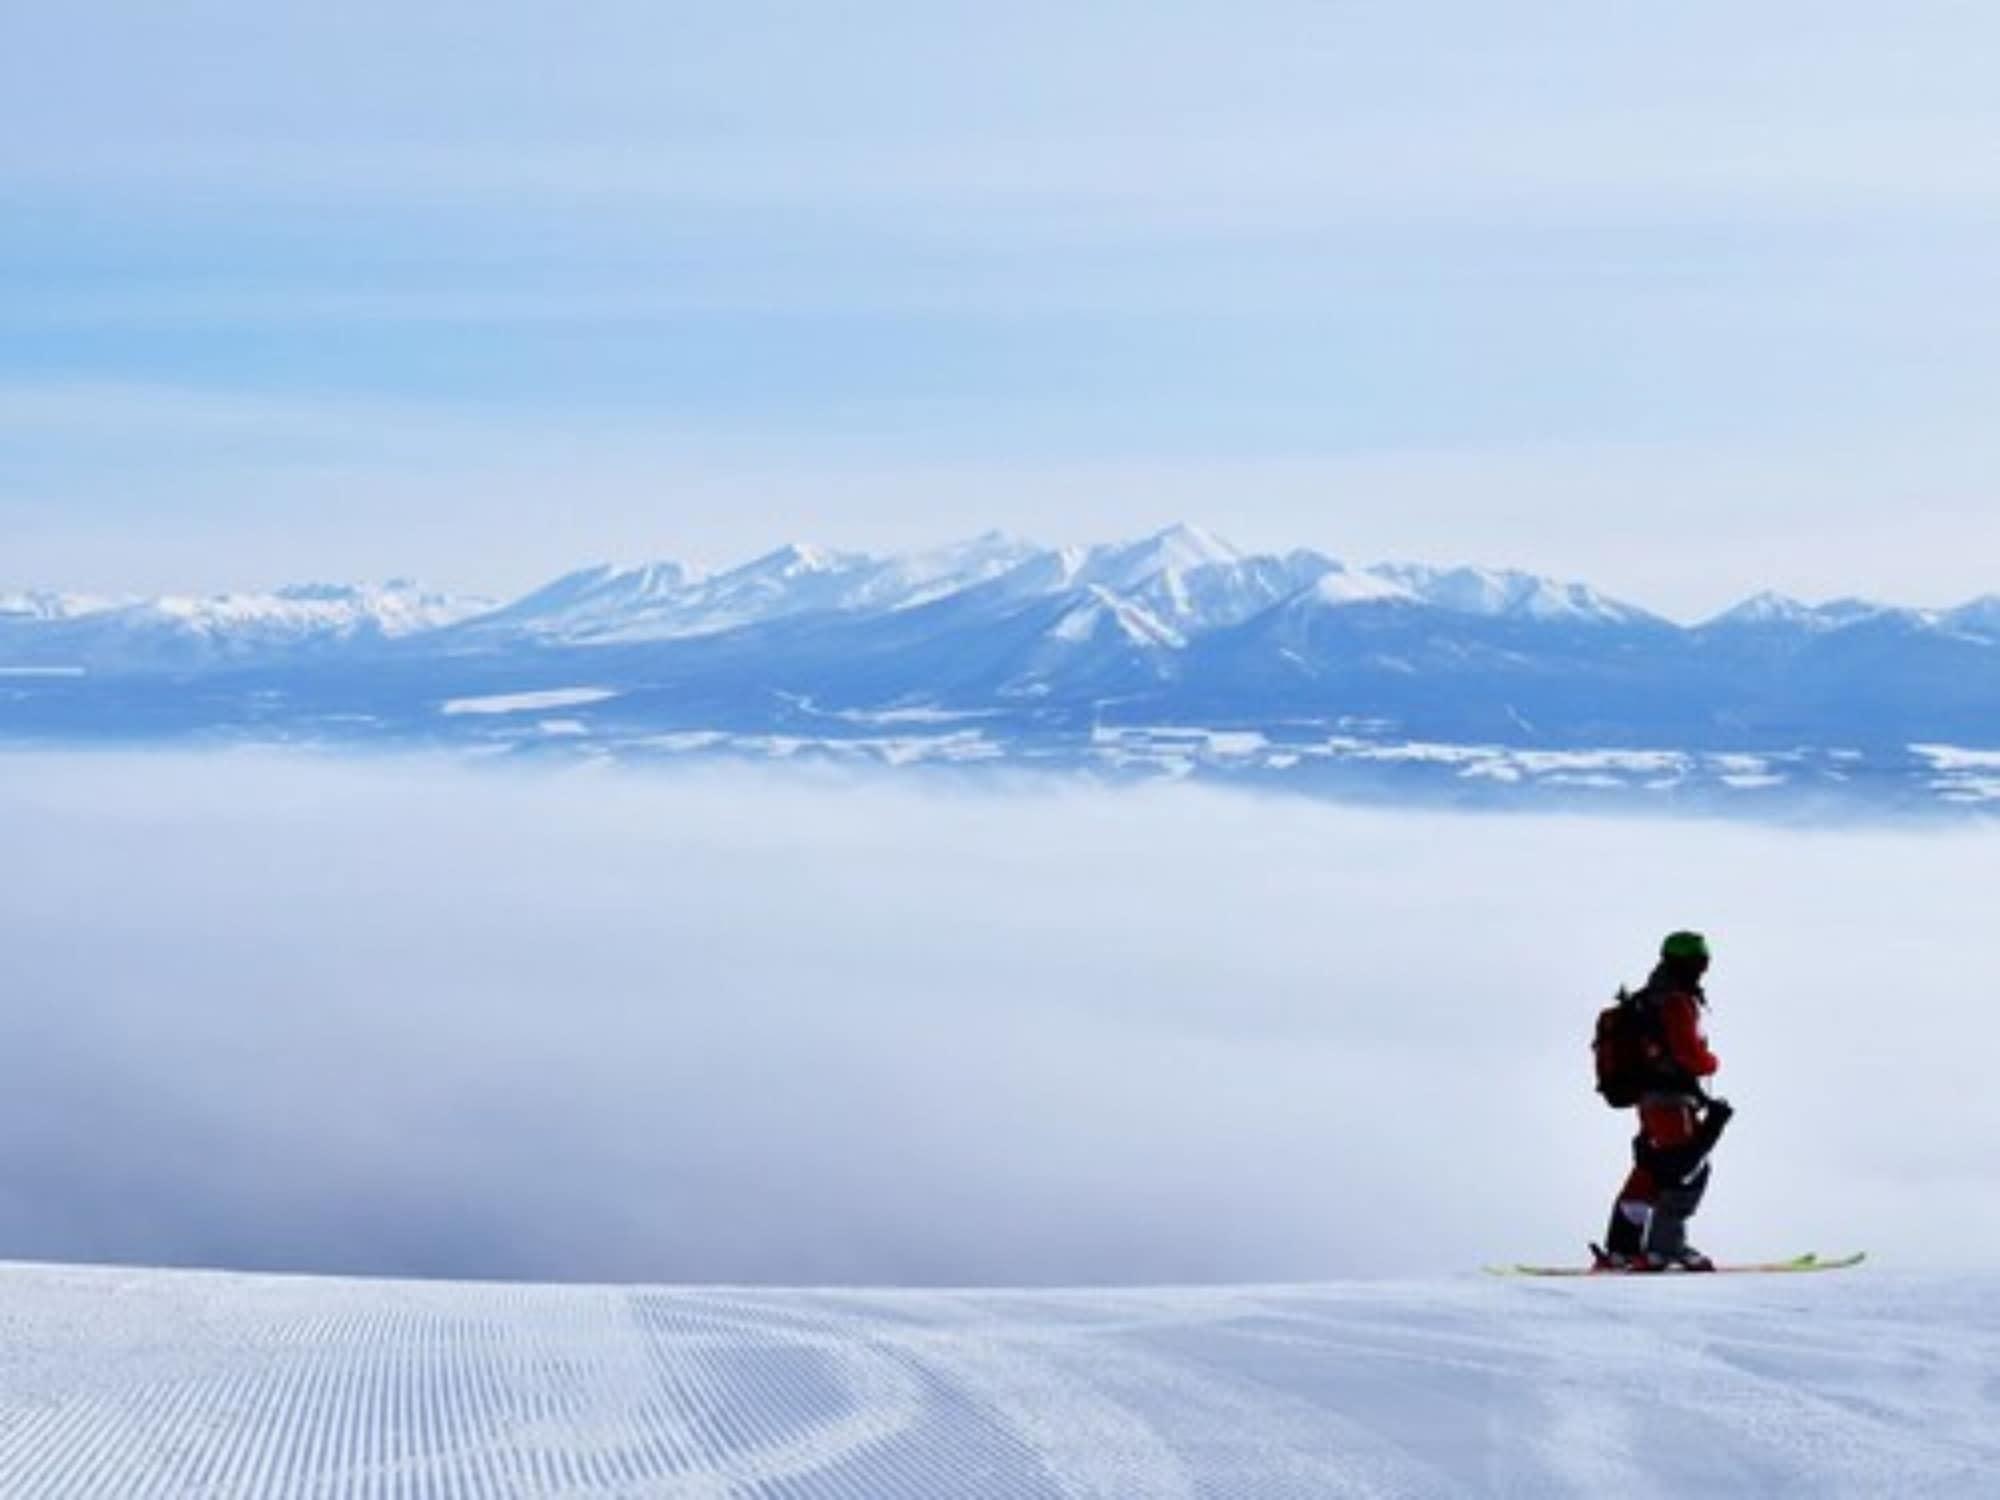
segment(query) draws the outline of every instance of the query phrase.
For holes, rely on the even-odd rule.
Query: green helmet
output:
[[[1669,934],[1662,943],[1661,958],[1666,961],[1707,963],[1711,956],[1707,940],[1703,934],[1689,930],[1680,930]]]

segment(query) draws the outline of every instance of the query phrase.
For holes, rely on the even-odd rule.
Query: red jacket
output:
[[[1659,1011],[1667,1055],[1673,1069],[1698,1080],[1714,1075],[1719,1066],[1719,1060],[1709,1047],[1703,1024],[1703,1004],[1695,992],[1684,990],[1669,990],[1659,1000]]]

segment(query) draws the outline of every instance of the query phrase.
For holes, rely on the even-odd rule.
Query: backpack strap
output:
[[[1669,1056],[1662,1005],[1664,998],[1657,986],[1650,981],[1626,997],[1638,1024],[1641,1036],[1646,1045],[1658,1056]]]

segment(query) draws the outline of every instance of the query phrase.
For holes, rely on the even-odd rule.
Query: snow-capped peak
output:
[[[1157,553],[1164,565],[1182,571],[1209,565],[1238,563],[1245,555],[1231,543],[1202,528],[1185,523],[1176,523],[1155,534],[1145,543]]]
[[[1758,625],[1800,623],[1812,617],[1814,608],[1794,597],[1771,591],[1763,591],[1745,600],[1715,617],[1710,624]]]
[[[48,622],[73,619],[114,607],[118,601],[91,596],[37,591],[0,593],[0,622]]]
[[[411,586],[405,581],[397,581],[381,586],[379,591],[355,585],[321,582],[308,582],[283,586],[273,591],[272,598],[290,603],[352,605],[363,602],[371,592],[402,593],[411,591]]]
[[[128,628],[141,629],[162,625],[211,638],[271,643],[291,639],[371,634],[392,638],[450,625],[488,609],[488,601],[428,593],[405,581],[387,585],[341,585],[318,583],[288,586],[268,593],[231,593],[209,596],[163,596],[104,612]]]
[[[10,635],[9,651],[32,663],[44,661],[112,670],[176,669],[266,659],[291,652],[325,653],[349,647],[361,649],[455,625],[492,607],[488,601],[425,592],[407,580],[385,585],[300,584],[265,592],[183,595],[109,601],[25,595],[15,608],[0,603],[0,623]]]
[[[996,532],[944,547],[885,559],[798,543],[789,544],[722,572],[702,576],[673,564],[656,564],[645,570],[591,570],[562,579],[479,623],[479,631],[490,636],[516,629],[570,644],[657,641],[713,634],[801,615],[901,610],[988,580],[1021,566],[1036,554],[1028,545]]]
[[[1818,631],[1832,630],[1894,612],[1889,606],[1857,598],[1843,598],[1814,606],[1789,595],[1766,591],[1757,594],[1712,619],[1707,627],[1787,627]]]
[[[612,595],[628,599],[654,599],[666,596],[690,583],[696,576],[692,570],[676,562],[655,561],[643,564],[596,564],[566,574],[518,602],[524,606],[531,604],[549,605]]]
[[[1358,604],[1394,601],[1414,601],[1417,597],[1412,590],[1391,578],[1373,572],[1352,570],[1336,564],[1316,578],[1306,591],[1305,598],[1314,604],[1337,607]]]
[[[843,608],[907,609],[998,578],[1043,555],[1034,545],[996,530],[971,539],[892,558],[881,563],[844,599]]]
[[[588,639],[601,630],[670,605],[697,577],[679,562],[653,562],[635,565],[599,564],[572,571],[518,600],[469,623],[467,630],[475,635],[495,636],[519,632],[538,639]]]
[[[1173,526],[1137,541],[1106,544],[1091,548],[1079,572],[1079,582],[1099,584],[1122,592],[1131,590],[1162,574],[1185,574],[1204,567],[1233,565],[1243,561],[1243,554],[1230,544],[1202,530],[1185,524]]]
[[[856,554],[841,553],[801,543],[788,543],[733,570],[734,577],[775,576],[789,578],[844,569],[869,560]]]
[[[1650,618],[1645,612],[1601,594],[1585,585],[1569,583],[1519,571],[1390,563],[1370,568],[1371,573],[1400,585],[1422,602],[1451,612],[1484,617],[1595,624],[1633,624]]]

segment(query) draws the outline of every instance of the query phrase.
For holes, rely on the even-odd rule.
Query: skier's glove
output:
[[[1733,1117],[1735,1112],[1732,1105],[1724,1098],[1714,1098],[1709,1101],[1706,1108],[1704,1119],[1705,1132],[1712,1138],[1718,1137]]]

